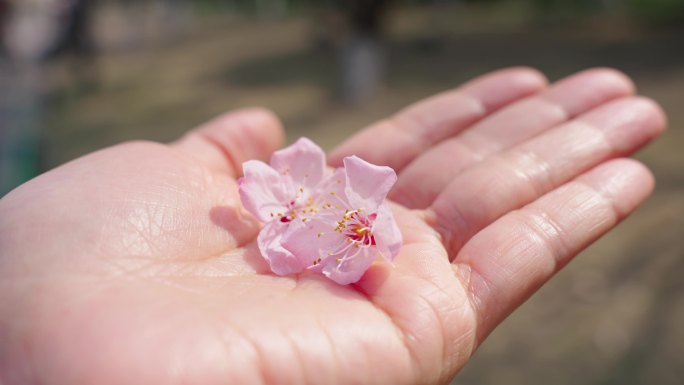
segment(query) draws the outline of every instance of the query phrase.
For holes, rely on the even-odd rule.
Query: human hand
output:
[[[442,383],[450,380],[494,327],[582,249],[618,223],[647,197],[654,185],[650,173],[635,161],[617,158],[629,155],[662,132],[665,124],[663,114],[653,102],[632,96],[633,86],[624,76],[609,70],[589,70],[547,87],[540,74],[526,69],[508,69],[479,78],[458,89],[428,99],[366,129],[333,152],[332,162],[338,165],[344,155],[356,154],[371,162],[392,166],[399,175],[392,206],[405,241],[393,267],[379,260],[356,285],[342,286],[314,274],[280,277],[270,273],[254,242],[261,225],[240,206],[236,181],[243,160],[266,159],[283,142],[280,125],[271,114],[260,110],[246,110],[220,117],[170,145],[138,142],[119,145],[79,158],[26,183],[0,200],[0,384],[89,384],[368,383]]]

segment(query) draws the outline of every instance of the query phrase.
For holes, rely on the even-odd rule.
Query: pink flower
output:
[[[299,219],[306,219],[308,215],[313,215],[313,210],[317,202],[317,192],[325,177],[333,173],[326,169],[324,153],[321,148],[306,138],[301,138],[294,144],[273,154],[270,162],[270,166],[260,161],[248,161],[243,164],[244,177],[240,179],[239,193],[244,207],[262,221],[266,223],[258,237],[258,243],[261,253],[269,263],[272,271],[280,276],[300,272],[311,264],[314,258],[307,254],[295,255],[281,246],[280,240],[292,221]]]
[[[402,237],[390,210],[384,202],[387,194],[396,181],[396,174],[391,168],[373,165],[355,156],[344,158],[344,168],[338,169],[328,182],[322,185],[323,189],[319,214],[310,220],[294,222],[282,239],[282,246],[295,255],[315,255],[311,268],[318,271],[339,284],[347,284],[357,282],[379,254],[391,262],[397,254],[402,244]]]
[[[391,168],[372,165],[355,156],[344,158],[344,167],[332,172],[325,168],[325,156],[322,150],[308,139],[301,138],[294,145],[273,154],[270,166],[258,161],[248,161],[243,164],[244,177],[240,180],[240,195],[245,208],[266,223],[258,237],[258,243],[261,253],[269,263],[272,271],[279,275],[287,275],[309,269],[323,274],[337,283],[346,284],[358,281],[379,254],[391,261],[397,255],[402,242],[401,234],[385,201],[387,194],[396,181],[396,174]]]

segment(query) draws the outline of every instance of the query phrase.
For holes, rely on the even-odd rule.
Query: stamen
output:
[[[359,228],[354,230],[354,231],[358,236],[362,237],[367,234],[369,230],[367,227],[362,227],[364,228]]]

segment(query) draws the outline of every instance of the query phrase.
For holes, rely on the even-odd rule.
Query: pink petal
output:
[[[324,266],[322,270],[323,274],[332,280],[339,284],[344,285],[357,282],[368,269],[375,259],[376,253],[375,247],[363,248],[355,257],[340,264],[333,258],[329,258],[324,261]]]
[[[347,181],[345,191],[350,203],[356,209],[360,207],[369,210],[375,210],[385,199],[388,193],[397,180],[397,176],[393,169],[389,167],[374,165],[354,156],[344,158],[343,162]]]
[[[326,170],[325,154],[321,148],[307,138],[299,138],[293,145],[273,153],[270,164],[275,170],[284,175],[289,175],[296,185],[310,188],[314,188],[322,179]]]
[[[304,263],[289,251],[282,247],[281,242],[283,231],[287,229],[288,225],[277,221],[271,221],[264,226],[258,236],[258,245],[262,255],[268,262],[272,271],[276,274],[282,276],[301,272],[308,264]]]
[[[285,203],[289,201],[292,194],[291,189],[293,189],[281,175],[263,162],[252,160],[243,163],[243,172],[244,176],[240,179],[239,188],[240,197],[243,205],[249,212],[258,217],[261,221],[266,222],[273,219],[272,214],[283,213],[287,210]]]
[[[340,217],[343,215],[345,209],[349,208],[350,206],[346,198],[345,188],[346,184],[346,171],[342,168],[338,168],[328,177],[321,182],[315,191],[317,195],[315,201],[322,206],[320,210],[322,214],[326,215],[333,211]],[[331,207],[326,207],[327,203],[331,205]],[[340,218],[334,220],[339,220]]]
[[[283,248],[289,251],[303,261],[308,262],[307,266],[312,266],[315,260],[320,259],[322,260],[328,257],[328,251],[345,241],[344,236],[334,230],[334,226],[329,222],[317,218],[304,222],[298,220],[291,223],[287,232],[283,235],[282,244]]]
[[[348,284],[358,281],[376,258],[377,250],[375,246],[365,248],[356,249],[349,243],[345,236],[334,230],[334,225],[328,221],[317,218],[306,222],[293,222],[282,240],[283,247],[300,258],[306,256],[311,262],[309,268],[320,271],[329,278],[339,284]],[[341,263],[337,260],[354,253],[354,258],[348,259]],[[344,252],[335,252],[346,247],[350,246]],[[320,262],[314,263],[320,257]]]
[[[377,217],[374,223],[373,230],[373,234],[378,252],[388,261],[392,261],[398,254],[403,242],[402,235],[388,205],[383,203],[378,209],[377,213]]]

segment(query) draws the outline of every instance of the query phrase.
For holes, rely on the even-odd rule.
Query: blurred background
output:
[[[0,0],[0,196],[41,172],[96,149],[130,139],[173,140],[183,132],[227,110],[260,104],[275,111],[284,121],[289,141],[306,135],[328,149],[363,126],[417,100],[494,69],[512,65],[528,65],[541,69],[553,80],[591,66],[613,66],[635,79],[640,92],[660,102],[670,117],[670,132],[637,156],[654,170],[659,185],[653,197],[618,229],[592,247],[495,331],[454,384],[682,384],[684,373],[684,103],[684,0],[326,0]]]

